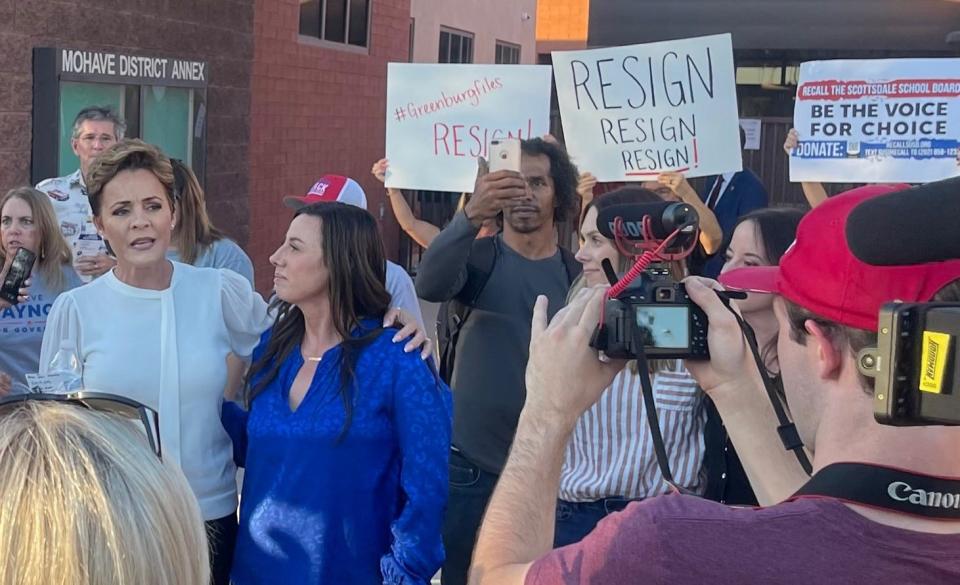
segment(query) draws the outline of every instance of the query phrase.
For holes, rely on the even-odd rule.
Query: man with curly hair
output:
[[[444,536],[447,560],[441,573],[444,585],[465,584],[471,556],[483,512],[507,457],[525,397],[524,372],[527,364],[530,336],[529,325],[537,295],[547,296],[554,311],[562,306],[572,280],[579,274],[580,266],[570,252],[557,246],[556,224],[575,212],[577,172],[565,151],[552,140],[534,139],[521,141],[521,172],[504,170],[480,175],[469,203],[433,241],[420,262],[416,284],[418,295],[428,301],[457,303],[459,309],[451,312],[459,322],[448,348],[456,353],[455,363],[445,355],[442,362],[451,366],[450,379],[454,394],[454,435],[449,470],[450,491]],[[476,239],[483,222],[503,214],[503,232],[494,237]]]

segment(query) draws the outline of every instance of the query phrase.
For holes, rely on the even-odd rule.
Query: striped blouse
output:
[[[559,498],[565,501],[583,502],[612,497],[639,498],[652,497],[669,491],[658,466],[646,414],[639,375],[627,368],[620,372],[595,405],[580,417],[566,451],[561,477]],[[667,369],[651,376],[658,416],[671,470],[677,483],[695,493],[702,493],[706,484],[702,466],[704,451],[704,430],[707,414],[703,393],[678,359]]]

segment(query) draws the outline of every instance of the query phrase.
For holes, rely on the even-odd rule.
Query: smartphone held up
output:
[[[521,168],[521,144],[519,139],[513,138],[501,139],[491,141],[489,153],[490,157],[489,166],[489,171],[494,172],[502,170],[507,170],[520,172]]]
[[[34,253],[25,248],[19,248],[14,256],[9,269],[4,277],[2,285],[0,288],[0,299],[14,305],[18,304],[20,291],[24,286],[24,284],[30,276],[36,257]]]

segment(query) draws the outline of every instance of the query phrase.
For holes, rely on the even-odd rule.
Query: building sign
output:
[[[603,182],[649,180],[666,171],[682,172],[691,178],[742,170],[732,44],[729,33],[682,40],[580,51],[553,52],[553,64],[565,142],[580,171],[590,172]]]
[[[958,175],[957,154],[960,132],[960,59],[892,59],[888,60],[841,60],[808,62],[801,65],[793,123],[799,135],[799,141],[790,158],[790,177],[792,181],[814,181],[852,183],[904,182],[916,183],[934,181]]]
[[[209,68],[207,62],[164,57],[75,49],[59,49],[57,55],[57,70],[62,80],[91,82],[156,85],[189,87],[207,87]]]

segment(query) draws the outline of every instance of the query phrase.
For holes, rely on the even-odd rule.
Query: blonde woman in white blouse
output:
[[[169,159],[156,148],[135,139],[117,144],[97,158],[89,172],[88,191],[96,227],[117,257],[117,266],[90,284],[61,295],[51,309],[41,351],[41,372],[49,366],[51,360],[64,343],[73,346],[83,365],[83,382],[86,389],[124,395],[158,411],[163,458],[180,465],[198,500],[211,537],[213,583],[227,585],[236,529],[237,492],[231,442],[220,422],[222,394],[227,381],[226,355],[249,356],[269,322],[266,303],[245,278],[229,270],[199,268],[165,259],[174,226],[173,174]]]
[[[587,535],[604,516],[621,510],[632,501],[667,493],[670,488],[663,478],[656,460],[645,411],[639,375],[634,362],[620,372],[595,405],[580,417],[567,448],[561,476],[555,536],[556,547],[577,542]],[[694,493],[701,493],[706,486],[702,471],[704,452],[704,430],[707,415],[703,394],[680,360],[654,360],[651,380],[659,420],[672,473],[677,484]],[[582,277],[575,282],[571,290],[571,296],[584,286],[595,286],[607,283],[602,267],[603,259],[609,259],[615,268],[622,272],[629,268],[613,242],[600,234],[597,228],[598,209],[613,205],[657,202],[661,199],[653,192],[633,187],[625,187],[591,200],[585,210],[581,227],[581,246],[576,256],[583,265]],[[672,267],[679,273],[686,269],[681,262]]]

